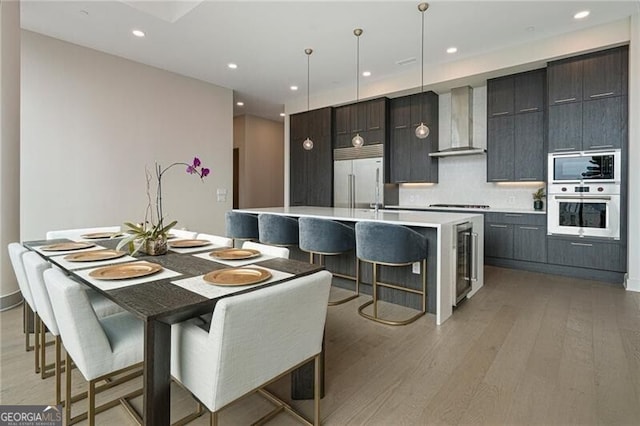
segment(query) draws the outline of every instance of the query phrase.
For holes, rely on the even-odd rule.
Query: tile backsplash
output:
[[[544,183],[539,182],[519,183],[486,183],[486,155],[473,155],[469,156],[445,157],[439,159],[439,184],[402,184],[399,188],[399,206],[427,206],[431,204],[477,204],[488,205],[497,208],[532,209],[533,204],[532,193]]]

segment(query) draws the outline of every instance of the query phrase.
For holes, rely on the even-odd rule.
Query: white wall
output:
[[[20,126],[20,53],[19,2],[9,1],[1,1],[0,6],[0,163],[0,294],[0,308],[4,308],[14,305],[22,300],[6,248],[9,242],[19,241],[19,192]]]
[[[165,166],[175,162],[190,162],[193,156],[198,155],[212,173],[203,182],[185,173],[182,166],[171,169],[163,179],[164,210],[166,219],[179,221],[178,227],[224,234],[224,212],[231,208],[231,196],[226,202],[216,203],[216,188],[223,188],[232,193],[232,91],[213,85],[27,31],[22,31],[22,80],[21,235],[24,240],[42,238],[47,230],[54,229],[120,224],[124,221],[141,221],[146,205],[144,165],[153,166],[155,161]]]

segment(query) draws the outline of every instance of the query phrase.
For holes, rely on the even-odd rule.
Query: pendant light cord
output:
[[[360,102],[359,101],[359,36],[357,36],[357,59],[356,76],[357,86],[356,103]]]
[[[423,121],[423,113],[424,91],[424,11],[421,11],[422,18],[421,35],[421,85],[420,108],[420,118],[421,124]]]
[[[307,56],[307,105],[307,112],[309,112],[310,108],[310,100],[309,102],[310,94],[310,53],[308,53]]]

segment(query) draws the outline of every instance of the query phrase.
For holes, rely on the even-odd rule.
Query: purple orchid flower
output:
[[[201,165],[201,161],[200,160],[198,157],[194,157],[193,163],[193,167],[196,168],[200,166]]]
[[[208,175],[210,172],[209,168],[202,168],[201,171],[201,176],[204,177],[208,176]]]

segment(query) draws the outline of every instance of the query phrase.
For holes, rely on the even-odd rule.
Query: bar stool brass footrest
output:
[[[403,320],[389,320],[365,313],[364,310],[365,308],[374,303],[375,302],[371,300],[361,305],[358,309],[358,313],[363,317],[376,322],[388,325],[395,326],[407,325],[415,321],[422,316],[424,316],[426,312],[422,311],[411,317],[407,319]]]

